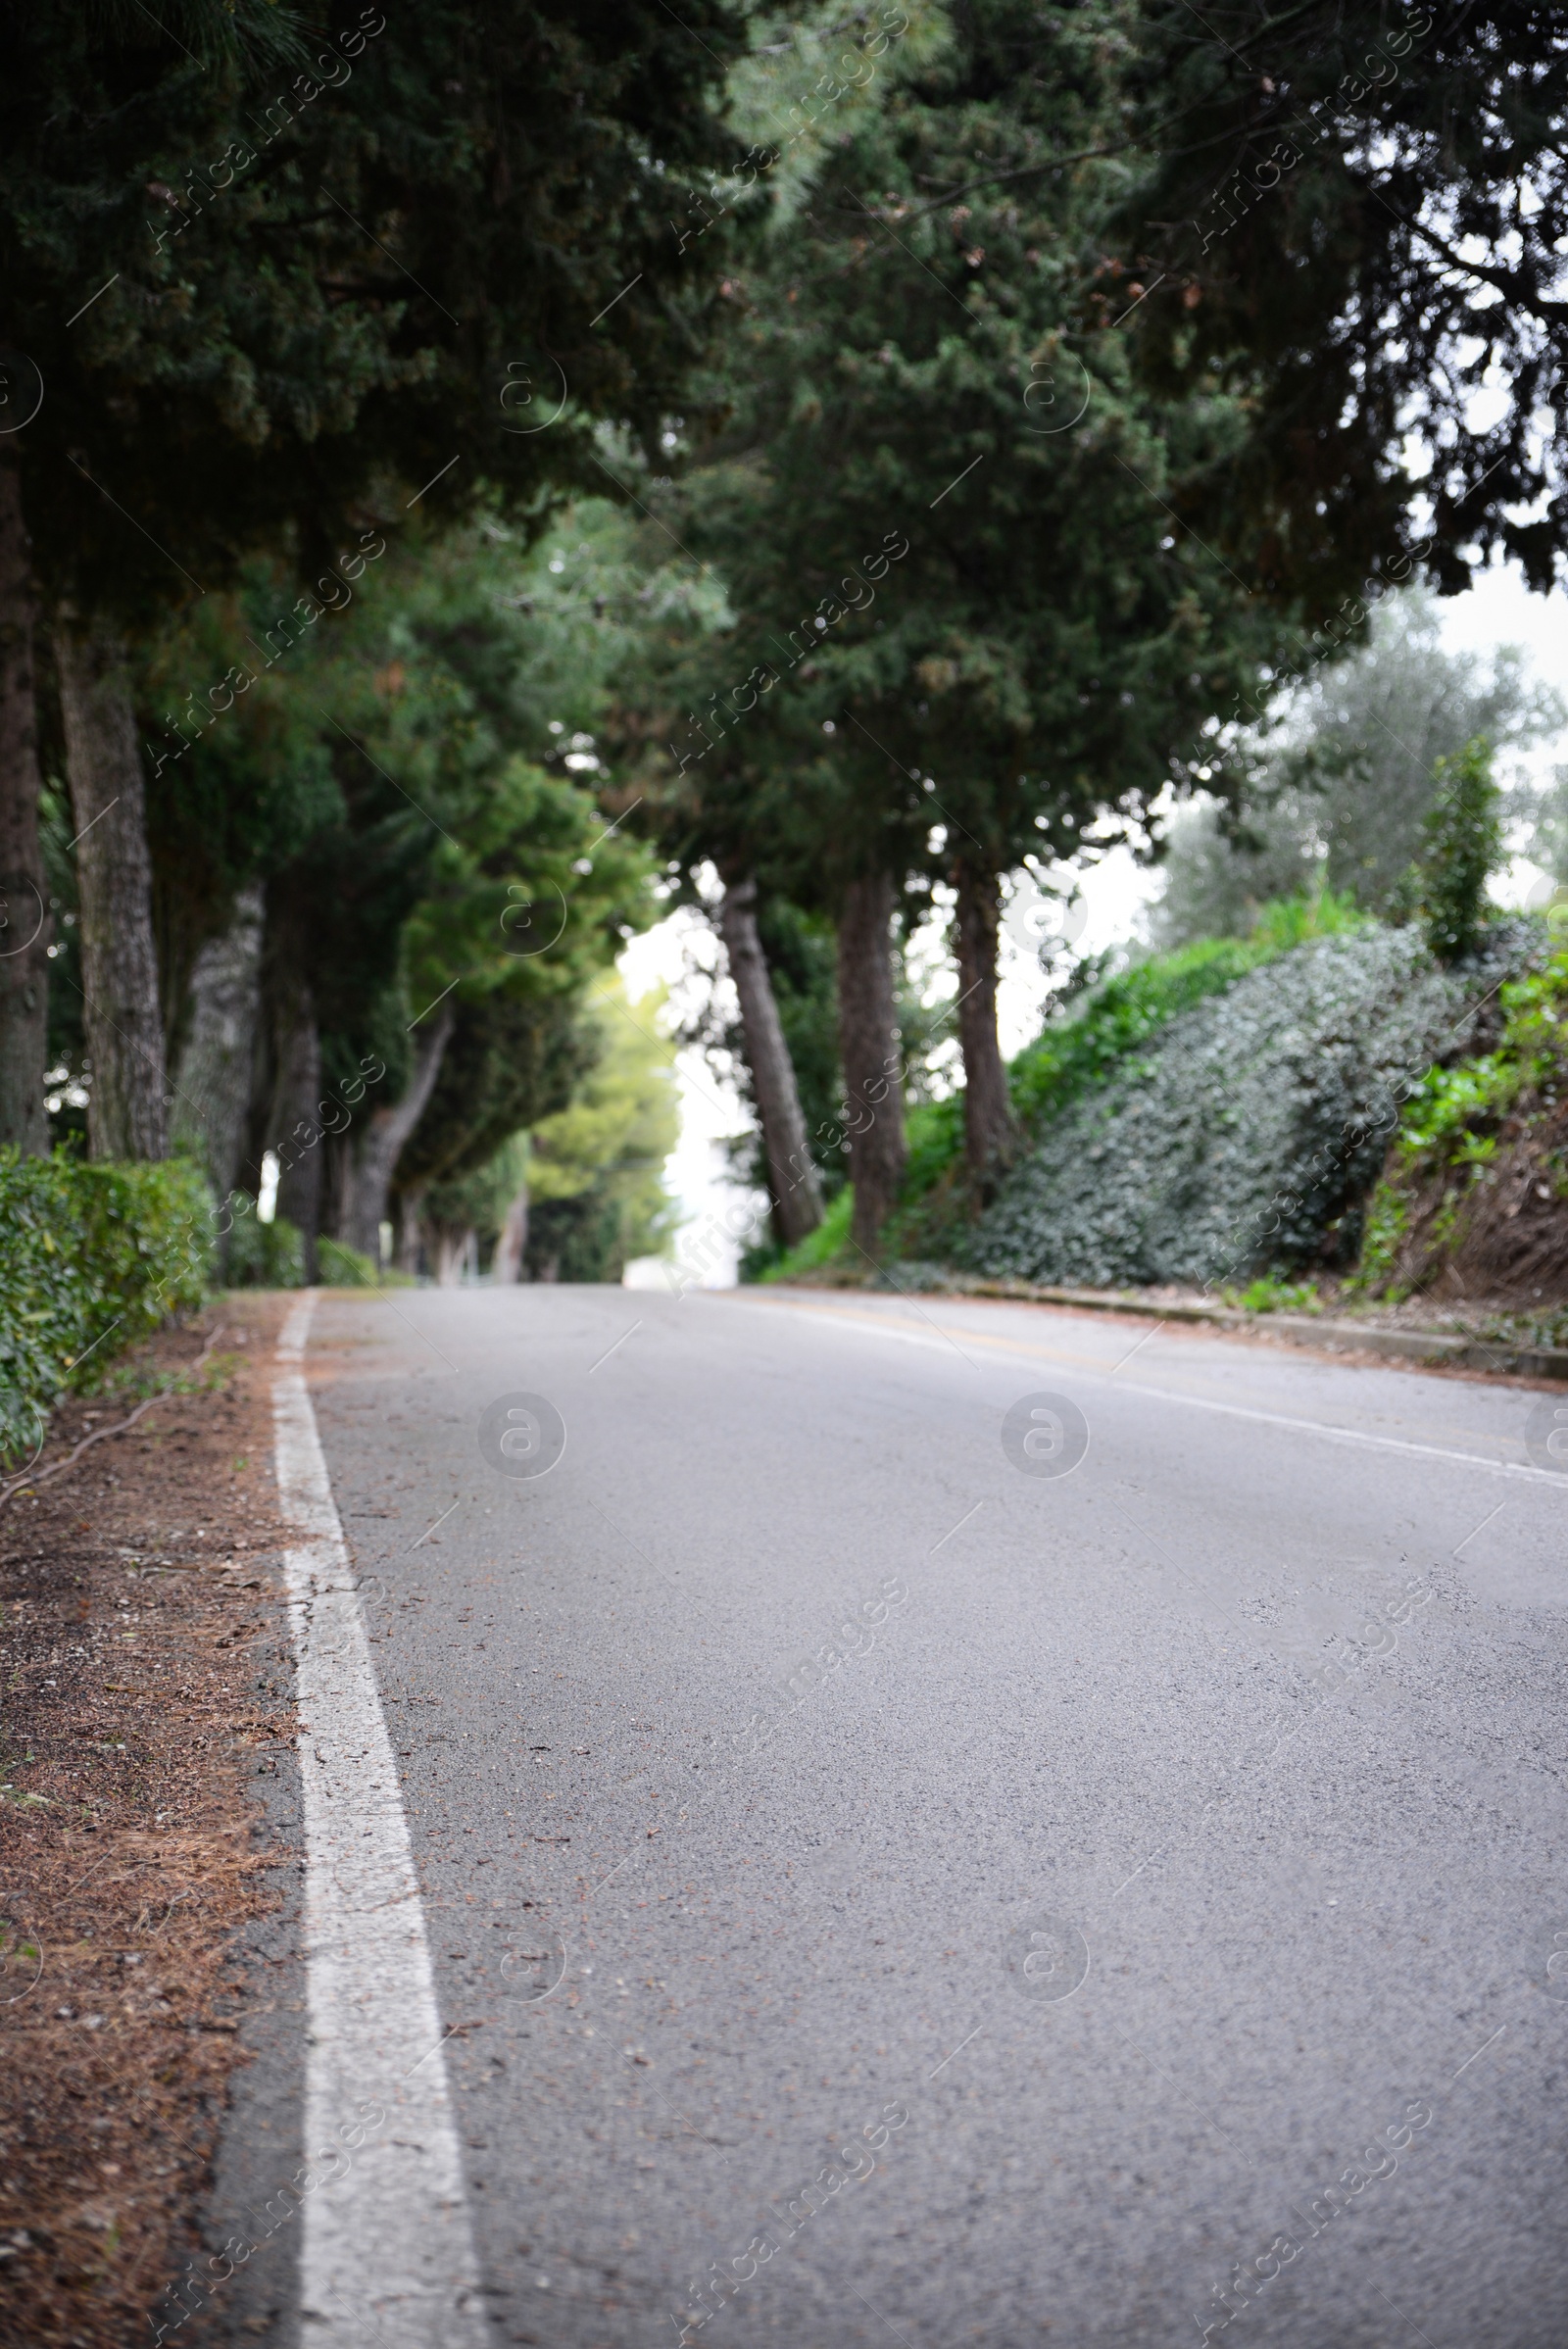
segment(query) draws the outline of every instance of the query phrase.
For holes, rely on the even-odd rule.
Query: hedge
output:
[[[206,1289],[214,1252],[214,1202],[205,1179],[192,1163],[180,1159],[161,1164],[88,1163],[60,1149],[50,1158],[21,1158],[14,1149],[0,1150],[0,1466],[16,1467],[37,1451],[49,1411],[65,1393],[90,1391],[118,1351],[157,1327],[172,1310],[199,1305]]]
[[[230,1194],[229,1207],[232,1219],[224,1270],[226,1286],[295,1290],[305,1286],[304,1240],[297,1226],[281,1216],[261,1223],[245,1194]],[[324,1235],[318,1243],[318,1277],[323,1286],[383,1288],[414,1285],[407,1275],[392,1270],[380,1271],[369,1256]]]

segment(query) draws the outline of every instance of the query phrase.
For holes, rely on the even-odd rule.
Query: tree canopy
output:
[[[609,974],[623,942],[674,902],[709,912],[737,987],[702,1023],[713,1049],[739,1053],[780,1232],[808,1231],[848,1171],[866,1255],[897,1197],[934,1018],[900,974],[910,935],[949,924],[971,1210],[995,1190],[1018,1137],[997,1028],[998,932],[1021,876],[1065,891],[1074,867],[1200,790],[1205,812],[1174,827],[1163,930],[1247,926],[1250,903],[1304,885],[1410,914],[1410,866],[1452,869],[1446,921],[1461,953],[1497,810],[1486,766],[1561,715],[1507,661],[1477,677],[1441,654],[1429,604],[1383,590],[1417,573],[1450,593],[1498,551],[1543,586],[1559,566],[1563,45],[1544,11],[1193,10],[1169,0],[822,0],[793,19],[762,5],[437,0],[406,21],[337,0],[311,22],[260,0],[176,0],[160,13],[74,4],[11,17],[16,73],[0,100],[0,255],[12,299],[0,437],[0,899],[38,904],[34,935],[0,954],[0,1138],[45,1147],[44,1097],[98,1156],[196,1149],[216,1185],[255,1196],[270,1151],[309,1268],[318,1235],[452,1275],[462,1264],[609,1266],[662,1228],[647,1177],[668,1092]],[[629,1190],[596,1142],[622,1129]]]
[[[1195,10],[1182,0],[1141,0],[1127,18],[1126,135],[1137,162],[1121,212],[1120,258],[1105,269],[1107,289],[1141,293],[1139,346],[1154,379],[1173,388],[1230,387],[1246,395],[1250,423],[1245,448],[1185,509],[1265,586],[1322,611],[1379,578],[1416,542],[1445,593],[1462,588],[1494,550],[1516,558],[1539,589],[1564,566],[1564,382],[1568,338],[1562,259],[1568,205],[1561,128],[1568,102],[1568,60],[1558,12],[1534,0],[1487,0],[1452,11],[1314,0],[1281,12],[1250,0]]]
[[[318,29],[249,0],[235,10],[191,4],[168,18],[84,7],[8,11],[8,95],[0,101],[0,256],[9,293],[7,335],[41,377],[42,403],[18,445],[35,559],[49,592],[137,610],[148,594],[184,598],[223,584],[245,553],[292,525],[309,570],[327,568],[371,513],[460,513],[487,483],[525,503],[563,475],[596,478],[588,417],[607,411],[651,430],[671,401],[706,299],[704,257],[683,261],[668,236],[665,172],[718,168],[735,153],[713,108],[735,26],[713,0],[696,0],[684,27],[656,6],[621,0],[591,8],[440,0],[398,17],[336,0]],[[618,295],[613,333],[596,334],[594,321]]]

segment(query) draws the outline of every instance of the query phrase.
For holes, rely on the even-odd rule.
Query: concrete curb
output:
[[[956,1293],[1010,1298],[1089,1311],[1151,1315],[1159,1319],[1274,1336],[1285,1342],[1331,1352],[1356,1351],[1394,1359],[1568,1382],[1568,1349],[1537,1347],[1432,1331],[1384,1329],[1354,1321],[1277,1313],[1251,1313],[1236,1308],[1180,1301],[1163,1303],[1132,1294],[1044,1287],[1012,1281],[956,1280],[947,1285]]]

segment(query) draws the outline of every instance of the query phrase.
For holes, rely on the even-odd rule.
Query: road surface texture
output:
[[[514,2341],[562,2349],[969,2349],[1252,2341],[1289,2349],[1559,2349],[1568,2336],[1563,2085],[1567,2074],[1568,1401],[1522,1386],[1346,1365],[1149,1325],[992,1302],[781,1292],[675,1297],[538,1286],[316,1299],[280,1368],[279,1447],[318,1594],[300,1606],[307,1830],[305,2048],[265,2050],[235,2107],[225,2191],[260,2198],[293,2132],[347,2148],[308,2180],[276,2341],[412,2349]],[[360,1583],[330,1570],[333,1501]]]

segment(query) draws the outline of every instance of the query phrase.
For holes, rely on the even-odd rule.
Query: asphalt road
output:
[[[851,2349],[1196,2344],[1220,2332],[1296,2349],[1558,2349],[1568,2337],[1564,2134],[1568,1953],[1568,1542],[1540,1391],[1340,1364],[1253,1344],[998,1303],[779,1293],[674,1297],[540,1286],[320,1300],[306,1369],[402,1781],[491,2338],[565,2349]],[[231,2127],[255,2127],[254,2082]]]

